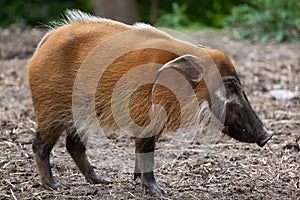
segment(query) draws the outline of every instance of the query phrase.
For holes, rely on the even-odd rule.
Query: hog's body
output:
[[[149,68],[149,74],[156,74],[163,66],[173,68],[185,77],[190,83],[199,105],[205,102],[211,103],[210,87],[219,76],[225,85],[226,93],[225,100],[215,95],[221,103],[228,104],[234,103],[242,105],[238,109],[248,109],[252,110],[243,92],[231,91],[232,87],[239,89],[240,84],[233,66],[231,62],[221,51],[199,47],[191,44],[179,41],[149,26],[130,26],[113,21],[89,16],[78,11],[69,11],[68,16],[69,21],[47,33],[38,46],[36,52],[30,60],[28,66],[28,77],[37,124],[36,138],[33,144],[37,166],[42,177],[42,184],[47,187],[56,188],[60,185],[53,179],[49,163],[49,154],[56,141],[63,131],[67,130],[67,149],[78,166],[89,182],[96,183],[103,183],[110,182],[106,178],[96,175],[85,155],[85,146],[76,132],[88,130],[83,126],[93,126],[88,120],[82,119],[78,121],[74,120],[74,91],[85,93],[85,84],[77,86],[78,74],[83,67],[90,70],[83,78],[85,83],[92,82],[95,74],[100,70],[101,77],[95,87],[94,97],[96,116],[102,126],[111,129],[118,128],[119,124],[114,115],[112,106],[113,92],[117,86],[118,81],[128,72],[144,64],[152,63],[161,64]],[[174,93],[167,88],[160,85],[146,84],[132,94],[129,104],[130,115],[135,124],[144,127],[151,123],[149,113],[152,103],[149,96],[153,96],[153,102],[162,106],[166,111],[168,119],[163,129],[176,130],[181,124],[181,107]],[[140,137],[136,132],[136,150],[137,156],[135,177],[140,176],[144,189],[148,189],[152,193],[159,193],[164,191],[156,184],[153,173],[153,155],[146,159],[138,153],[145,153],[154,152],[154,144],[159,133],[152,133],[153,137]],[[262,127],[252,128],[250,126],[258,126],[262,125],[254,113],[244,112],[250,116],[246,120],[255,120],[248,125],[254,132],[247,136],[242,134],[237,136],[235,132],[240,132],[234,126],[236,122],[235,115],[239,111],[235,111],[232,115],[226,116],[225,125],[227,133],[243,141],[261,143],[261,147],[272,135],[265,133],[257,133],[265,131]],[[119,47],[116,52],[125,52],[121,55],[107,55],[100,47],[109,41],[112,49]],[[196,65],[193,59],[199,59],[203,63],[214,62],[216,69],[209,66],[201,66],[198,70],[191,69]],[[178,90],[183,90],[174,78],[165,75],[164,80],[178,86]],[[91,51],[95,53],[98,47],[106,55],[98,55],[90,61]],[[104,66],[94,66],[99,61],[104,63],[105,59],[114,61]],[[143,80],[143,74],[137,73],[132,76],[133,80]],[[242,102],[234,102],[239,98],[243,98]],[[241,132],[249,132],[247,126]],[[123,33],[128,38],[124,41],[120,39],[124,39]],[[189,65],[188,69],[182,66]],[[124,90],[129,89],[125,85]],[[226,87],[229,83],[229,89]]]

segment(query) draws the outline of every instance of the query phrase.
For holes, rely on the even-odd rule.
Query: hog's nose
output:
[[[258,146],[263,147],[273,135],[273,132],[268,130],[265,128],[264,127],[264,132],[263,137],[261,137],[259,141],[257,143]]]

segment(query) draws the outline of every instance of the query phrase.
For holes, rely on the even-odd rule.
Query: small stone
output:
[[[20,143],[23,144],[31,144],[33,140],[33,137],[29,135],[27,136],[21,137],[20,139]]]
[[[277,100],[290,100],[296,97],[296,94],[293,92],[289,90],[284,90],[277,89],[273,90],[270,90],[269,92],[273,98],[274,97]]]

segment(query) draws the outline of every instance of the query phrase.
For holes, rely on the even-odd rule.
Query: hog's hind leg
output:
[[[148,138],[137,138],[135,142],[136,144],[136,158],[135,167],[134,178],[135,180],[138,176],[139,177],[141,178],[142,188],[144,194],[148,192],[151,194],[165,194],[165,192],[156,182],[153,171],[154,165],[154,157],[155,141],[155,137],[150,137]]]
[[[48,189],[57,189],[61,186],[53,177],[50,164],[50,153],[57,140],[59,136],[59,134],[55,135],[50,135],[53,137],[48,137],[44,135],[46,134],[40,134],[42,133],[38,131],[35,133],[35,137],[32,144],[33,152],[34,152],[36,165],[41,177],[42,186]]]
[[[78,135],[77,133],[76,135],[76,130],[70,130],[72,131],[67,131],[66,146],[67,150],[75,162],[82,174],[84,175],[88,182],[95,184],[100,183],[111,183],[111,180],[103,176],[97,175],[94,170],[92,166],[88,160],[86,153],[86,148],[84,143]]]

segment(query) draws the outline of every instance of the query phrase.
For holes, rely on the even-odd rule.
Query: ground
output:
[[[41,185],[35,166],[31,143],[36,126],[28,87],[26,81],[26,66],[28,58],[32,55],[38,42],[45,32],[37,29],[11,27],[13,28],[0,30],[0,159],[0,199],[155,199],[159,198],[164,199],[300,199],[300,100],[299,96],[289,100],[276,100],[268,93],[272,89],[287,89],[299,94],[300,88],[300,45],[287,43],[277,44],[273,43],[261,44],[246,42],[240,42],[231,40],[227,31],[206,30],[191,34],[200,44],[222,50],[233,60],[240,78],[246,90],[249,99],[254,109],[265,125],[274,132],[274,136],[265,147],[261,148],[254,144],[247,144],[239,142],[226,136],[221,137],[204,156],[200,153],[203,148],[200,142],[195,142],[186,149],[178,158],[156,170],[156,177],[161,186],[167,190],[167,195],[154,197],[147,195],[143,195],[139,181],[133,181],[131,170],[121,170],[117,166],[126,163],[133,163],[133,158],[125,155],[124,149],[112,147],[115,145],[106,144],[100,151],[101,156],[90,153],[91,161],[94,165],[97,172],[111,178],[114,183],[107,185],[92,185],[87,183],[66,151],[63,137],[59,142],[51,155],[51,159],[54,177],[67,187],[57,191],[45,190]],[[123,147],[133,148],[132,143],[127,140],[120,140]]]

